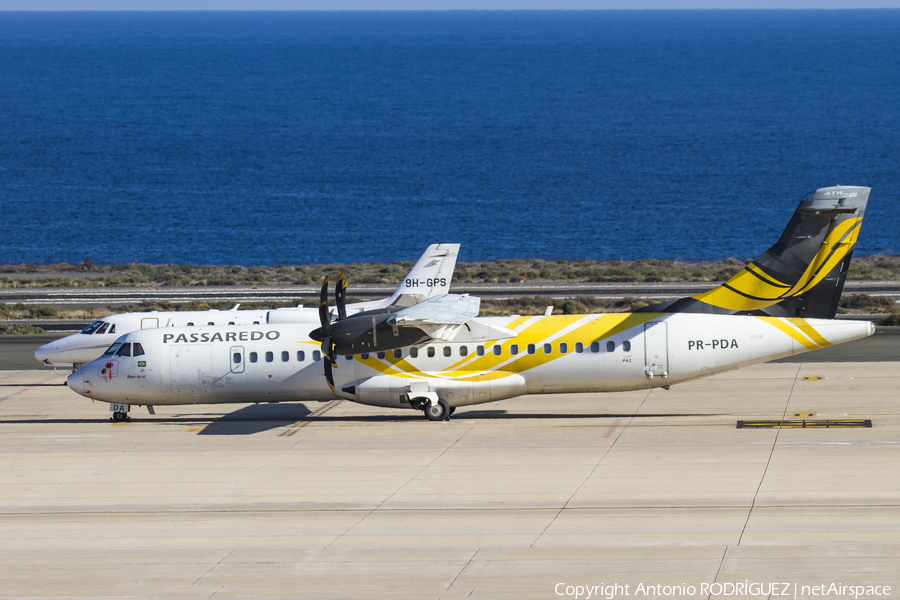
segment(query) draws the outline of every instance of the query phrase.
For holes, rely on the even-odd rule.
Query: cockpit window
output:
[[[144,355],[145,353],[140,343],[134,343],[133,346],[133,356],[135,357]]]
[[[116,353],[117,356],[131,357],[131,343],[123,343],[119,349]]]
[[[112,355],[116,353],[122,344],[120,343],[113,343],[104,353],[104,355]]]
[[[109,324],[104,322],[96,332],[96,334],[104,334],[108,328]]]
[[[113,323],[107,332],[109,334],[115,333],[116,329],[115,323],[114,325]]]
[[[91,334],[95,332],[100,326],[104,324],[103,320],[98,320],[82,330],[81,333],[84,334]]]

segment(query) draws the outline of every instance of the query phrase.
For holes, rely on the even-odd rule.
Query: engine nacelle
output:
[[[341,396],[362,404],[395,408],[412,408],[410,400],[420,396],[427,397],[431,391],[453,407],[484,403],[527,394],[527,386],[524,378],[518,374],[505,374],[492,372],[487,374],[474,373],[469,377],[461,377],[457,374],[453,379],[435,378],[416,378],[385,375],[381,375],[361,380],[337,390]]]

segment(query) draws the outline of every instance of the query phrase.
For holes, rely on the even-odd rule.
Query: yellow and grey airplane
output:
[[[327,282],[323,289],[318,328],[302,324],[177,328],[137,331],[119,338],[103,355],[69,376],[68,385],[82,396],[110,403],[114,420],[124,420],[131,405],[176,405],[181,404],[348,400],[370,405],[421,410],[429,420],[446,420],[456,408],[529,394],[620,391],[663,387],[871,335],[876,327],[870,322],[833,320],[869,195],[869,187],[834,186],[817,190],[801,201],[778,242],[724,284],[696,296],[657,304],[632,313],[477,318],[478,300],[464,296],[431,300],[409,307],[390,307],[347,316],[338,301],[339,318],[332,322],[327,313]]]

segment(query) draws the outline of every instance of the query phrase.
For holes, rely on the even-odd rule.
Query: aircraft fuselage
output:
[[[337,357],[334,392],[324,378],[320,343],[310,338],[310,324],[266,324],[243,326],[176,328],[135,331],[118,340],[119,344],[140,344],[140,356],[104,355],[73,373],[68,383],[76,392],[100,401],[144,405],[308,401],[325,401],[342,398],[366,404],[407,409],[417,391],[433,392],[453,407],[489,402],[526,394],[623,391],[667,386],[871,335],[875,326],[868,322],[724,315],[620,313],[561,316],[497,317],[478,320],[518,332],[514,338],[480,344],[436,341],[400,350]]]

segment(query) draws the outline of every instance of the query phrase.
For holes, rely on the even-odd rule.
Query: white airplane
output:
[[[148,406],[185,404],[348,400],[370,405],[422,410],[429,420],[445,420],[458,407],[506,399],[525,394],[605,392],[668,387],[675,384],[872,335],[874,323],[833,319],[868,199],[870,188],[840,186],[818,189],[802,200],[778,242],[723,285],[698,295],[656,305],[631,313],[477,318],[477,299],[433,299],[408,308],[388,308],[330,321],[324,301],[328,286],[323,286],[319,328],[304,324],[191,327],[136,331],[118,339],[104,355],[71,374],[67,385],[83,396],[110,403],[114,421],[125,420],[131,404]]]
[[[163,327],[200,326],[228,326],[308,322],[318,323],[318,309],[297,307],[268,310],[239,310],[239,303],[230,310],[224,311],[138,312],[113,315],[97,320],[80,332],[43,345],[35,350],[35,358],[48,366],[61,367],[79,366],[99,357],[116,339],[131,331]],[[439,297],[448,293],[459,250],[460,244],[435,244],[428,247],[392,295],[384,299],[346,305],[346,315],[391,306],[409,306],[430,298]]]

